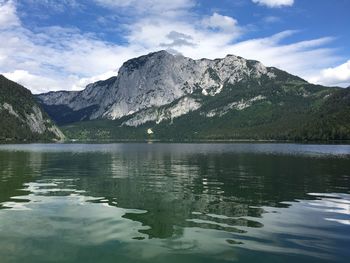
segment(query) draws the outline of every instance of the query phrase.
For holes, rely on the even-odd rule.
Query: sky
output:
[[[23,85],[36,94],[56,90],[80,90],[90,83],[117,75],[119,68],[126,60],[159,50],[167,50],[175,54],[179,53],[192,59],[207,58],[211,59],[224,57],[229,53],[249,59],[259,60],[267,66],[274,66],[299,76],[311,82],[324,85],[345,87],[350,86],[350,0],[344,0],[111,0],[0,0],[0,74]]]

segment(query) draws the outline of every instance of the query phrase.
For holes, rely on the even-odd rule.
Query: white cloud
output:
[[[165,47],[169,49],[173,47],[188,46],[196,46],[196,44],[192,42],[193,40],[193,38],[189,35],[175,31],[171,31],[166,37],[169,39],[170,43],[161,43],[160,46]]]
[[[15,70],[11,72],[6,72],[2,74],[7,78],[19,83],[24,86],[24,87],[29,88],[37,93],[42,93],[46,92],[50,89],[51,90],[56,90],[60,89],[60,85],[64,85],[68,82],[72,85],[78,79],[69,79],[62,80],[49,78],[42,75],[38,75],[32,74],[25,70]]]
[[[287,6],[292,6],[294,4],[294,0],[251,0],[255,3],[266,6],[272,8]]]
[[[81,90],[82,88],[87,86],[88,84],[96,82],[101,80],[105,80],[113,76],[115,76],[119,73],[118,72],[117,70],[111,70],[101,74],[90,77],[80,79],[73,84],[72,90]]]
[[[202,22],[204,26],[210,29],[226,32],[234,33],[238,35],[240,31],[237,20],[231,17],[221,15],[215,12],[212,16],[205,18]]]
[[[68,9],[71,8],[77,8],[82,6],[83,5],[77,1],[79,0],[26,0],[27,3],[25,4],[30,4],[30,5],[35,7],[38,8],[46,7],[46,9],[52,12],[63,12]]]
[[[16,13],[16,9],[14,4],[13,1],[2,1],[0,0],[0,29],[4,29],[19,25],[20,23]]]
[[[52,90],[82,88],[84,87],[77,84],[84,83],[78,80],[82,78],[89,78],[109,72],[115,71],[121,62],[138,53],[128,48],[111,44],[97,39],[93,36],[83,34],[77,30],[69,30],[58,27],[45,28],[41,29],[40,33],[35,33],[20,27],[7,31],[1,31],[0,37],[0,71],[6,73],[15,80],[31,89],[35,93],[45,90]],[[40,75],[43,79],[38,81]]]
[[[6,5],[14,22],[8,24],[11,28],[0,28],[0,73],[26,86],[36,93],[52,90],[76,90],[84,88],[88,83],[114,76],[122,63],[131,58],[151,52],[166,48],[192,58],[197,59],[205,57],[213,59],[231,54],[235,54],[246,58],[259,60],[268,66],[275,66],[305,78],[313,80],[323,69],[340,62],[340,58],[334,55],[334,49],[325,48],[332,38],[327,37],[285,44],[288,37],[299,32],[287,30],[274,35],[263,38],[252,39],[238,42],[238,38],[245,31],[244,26],[239,26],[236,19],[216,13],[206,17],[195,15],[186,14],[193,5],[193,1],[174,0],[169,9],[162,4],[158,8],[165,8],[177,16],[169,16],[150,14],[137,16],[132,21],[122,25],[126,44],[120,45],[101,40],[96,35],[84,33],[75,28],[49,27],[43,27],[30,30],[24,27],[16,14],[15,5],[10,1],[4,2],[0,1],[0,9]],[[131,8],[131,4],[142,5],[138,2],[131,0],[119,1],[112,1],[104,0],[111,3],[123,4]],[[164,1],[156,0],[146,0],[155,4]],[[326,84],[330,82],[320,78],[319,82]]]
[[[324,69],[316,76],[310,77],[310,81],[314,83],[323,84],[333,86],[339,86],[346,87],[350,86],[350,60],[348,60],[348,61],[342,64],[337,66]]]
[[[268,17],[264,17],[262,20],[266,23],[272,24],[273,23],[281,22],[283,20],[279,17],[273,16],[266,16]]]
[[[195,5],[195,0],[173,0],[169,1],[165,0],[141,0],[143,1],[137,0],[93,0],[97,3],[105,7],[119,9],[121,8],[130,10],[135,12],[144,13],[157,13],[157,15],[164,15],[165,12],[168,16],[172,11],[187,10]]]
[[[142,47],[146,50],[158,50],[168,45],[180,52],[188,54],[191,57],[197,57],[194,52],[198,48],[204,47],[211,49],[223,44],[227,44],[233,41],[237,36],[237,32],[228,32],[221,30],[213,30],[204,25],[202,20],[192,20],[194,21],[170,19],[159,17],[155,17],[147,17],[132,24],[129,28],[129,32],[126,37],[131,46],[134,45]],[[184,45],[184,41],[176,41],[170,38],[174,37],[174,31],[178,37],[182,35],[182,40],[186,40],[187,45]],[[209,53],[203,53],[202,56],[207,54]],[[186,50],[191,51],[187,53]]]

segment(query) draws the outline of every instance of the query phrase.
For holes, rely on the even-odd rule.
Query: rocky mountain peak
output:
[[[108,80],[89,84],[85,90],[75,93],[51,93],[38,95],[38,99],[47,106],[64,106],[69,108],[78,120],[103,118],[112,119],[117,119],[134,114],[136,112],[154,107],[160,107],[171,103],[183,97],[188,96],[198,91],[204,96],[216,96],[228,85],[234,85],[242,81],[257,79],[264,75],[271,79],[275,77],[274,73],[259,62],[249,60],[233,55],[228,55],[224,58],[212,60],[208,59],[202,59],[196,60],[162,50],[125,61],[119,70],[118,75]],[[197,105],[197,102],[190,105]]]

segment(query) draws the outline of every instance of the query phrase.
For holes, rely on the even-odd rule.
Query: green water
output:
[[[36,144],[30,145],[0,145],[0,262],[36,262],[222,262],[349,262],[350,254],[350,146],[342,145],[246,144],[79,144]]]

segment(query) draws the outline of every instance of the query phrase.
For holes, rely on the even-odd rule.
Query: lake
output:
[[[349,262],[350,254],[350,145],[256,144],[163,144],[121,143],[117,144],[48,144],[0,145],[0,262],[36,262],[168,262]]]

